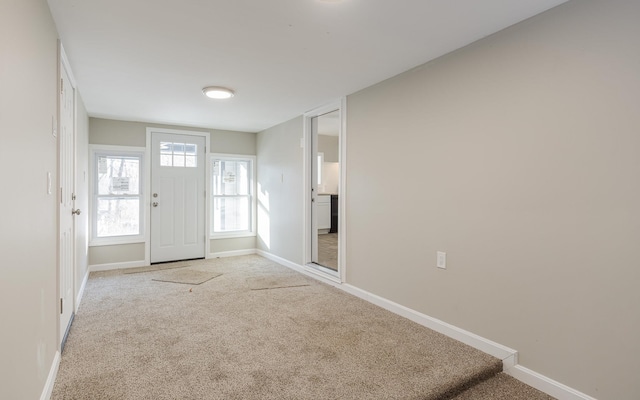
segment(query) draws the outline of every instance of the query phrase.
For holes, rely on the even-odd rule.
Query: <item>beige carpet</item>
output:
[[[129,268],[121,270],[123,274],[131,274],[149,272],[185,268],[189,267],[189,265],[185,265],[181,263],[164,263],[162,264],[156,264],[148,266],[143,267],[139,267]]]
[[[221,275],[221,273],[206,271],[200,271],[189,268],[180,268],[182,269],[166,270],[152,275],[152,281],[163,282],[178,283],[182,284],[199,285],[208,281]]]
[[[290,276],[292,275],[273,275],[269,275],[256,277],[249,277],[246,281],[250,289],[255,290],[259,290],[283,288],[305,286],[309,286],[309,279],[299,275]]]
[[[309,285],[271,290],[250,290],[247,278],[269,275],[296,278],[298,274],[258,256],[240,257],[189,262],[192,269],[223,274],[198,286],[151,281],[146,273],[130,274],[115,271],[92,273],[66,344],[52,396],[53,400],[92,399],[446,399],[465,394],[464,390],[499,373],[502,367],[499,360],[317,281],[305,278]]]
[[[554,398],[527,385],[504,373],[500,373],[495,376],[472,387],[452,399],[455,400],[511,400],[516,399],[539,400],[553,400]]]

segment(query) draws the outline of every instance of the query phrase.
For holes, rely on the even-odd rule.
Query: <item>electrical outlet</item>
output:
[[[446,269],[446,252],[437,251],[437,268]]]

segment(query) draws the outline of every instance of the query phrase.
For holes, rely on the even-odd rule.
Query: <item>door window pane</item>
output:
[[[160,142],[160,166],[171,167],[197,167],[197,144],[187,143],[164,142]]]

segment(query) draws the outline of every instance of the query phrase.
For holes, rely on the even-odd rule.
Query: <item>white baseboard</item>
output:
[[[131,268],[146,266],[149,264],[144,260],[140,260],[138,261],[134,261],[118,263],[98,264],[89,266],[88,269],[91,272],[107,271],[112,270]]]
[[[385,309],[435,331],[443,334],[502,360],[504,370],[517,364],[517,351],[440,320],[421,313],[386,299],[348,284],[342,284],[342,289],[346,292]]]
[[[60,351],[56,351],[53,362],[42,392],[39,400],[49,400],[51,396],[54,386],[61,359]]]
[[[506,373],[524,383],[560,400],[596,400],[596,399],[556,381],[538,373],[520,365],[516,365],[504,371]]]
[[[216,258],[232,257],[237,256],[249,255],[256,254],[257,249],[246,249],[242,250],[228,251],[221,252],[211,253],[206,257],[207,259]]]
[[[79,289],[76,298],[75,307],[75,311],[77,314],[79,306],[83,296],[84,292],[89,276],[90,272],[90,270],[88,267],[82,282]]]
[[[351,285],[331,280],[303,266],[262,250],[257,250],[256,253],[264,257],[296,271],[319,280],[387,310],[468,345],[502,360],[503,369],[506,373],[530,386],[531,386],[560,400],[596,400],[596,399],[524,367],[518,364],[518,355],[517,351],[447,323],[391,301]]]
[[[257,254],[277,263],[294,270],[305,275],[309,276],[322,282],[341,289],[341,285],[339,281],[335,279],[331,279],[324,275],[314,270],[295,263],[268,252],[258,249],[257,248],[256,253]]]

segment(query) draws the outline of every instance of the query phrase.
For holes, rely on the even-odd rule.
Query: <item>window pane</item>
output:
[[[185,157],[184,155],[180,155],[174,154],[173,159],[173,166],[176,167],[184,167],[185,165]]]
[[[185,152],[187,155],[191,155],[195,156],[197,152],[197,145],[195,144],[191,144],[187,143],[186,145],[185,143]]]
[[[173,165],[172,160],[172,155],[168,154],[161,154],[160,157],[160,165],[163,166],[169,166],[169,167]]]
[[[187,155],[186,158],[186,167],[197,167],[197,161],[196,156]]]
[[[166,142],[160,142],[160,166],[187,167],[197,167],[197,144]]]
[[[107,156],[102,155],[97,157],[98,183],[97,187],[99,195],[106,195],[110,194],[119,195],[136,195],[140,193],[140,159],[131,157]]]
[[[214,205],[212,213],[214,232],[223,232],[246,231],[250,231],[250,202],[248,197],[236,197],[232,198],[214,198]]]
[[[161,154],[172,154],[173,144],[170,142],[160,142],[160,150]]]
[[[214,195],[246,195],[250,194],[249,187],[249,173],[250,161],[215,161],[214,163],[213,180],[213,191]]]
[[[140,228],[139,224],[140,218],[140,203],[139,198],[98,198],[97,205],[97,237],[104,237],[130,235],[136,235],[140,234]]]

